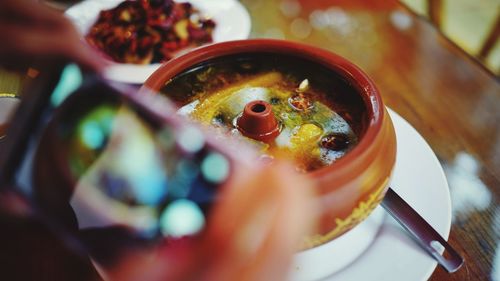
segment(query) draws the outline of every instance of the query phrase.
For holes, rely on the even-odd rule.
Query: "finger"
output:
[[[6,61],[21,61],[27,58],[33,58],[62,57],[80,64],[85,68],[96,71],[100,71],[106,66],[100,55],[94,51],[80,40],[76,32],[72,26],[67,26],[59,29],[59,32],[41,27],[34,29],[30,29],[14,24],[2,24],[0,27],[0,34],[4,34],[5,38],[9,38],[4,43],[0,45],[0,58],[7,58]]]
[[[35,1],[25,0],[2,0],[0,3],[0,19],[4,22],[16,22],[22,25],[36,25],[57,26],[61,24],[62,17],[60,13],[44,5],[41,5]]]
[[[94,49],[87,44],[77,31],[73,24],[67,19],[63,17],[63,27],[60,28],[64,31],[60,33],[68,34],[67,35],[68,44],[64,45],[61,45],[61,51],[63,55],[79,64],[85,69],[93,71],[102,72],[104,68],[108,66],[107,61],[103,59],[103,56],[101,55]]]
[[[79,64],[84,70],[93,71],[100,73],[102,73],[105,68],[109,66],[108,61],[102,58],[104,57],[84,42],[75,40],[73,43],[74,46],[69,46],[63,50],[62,49],[62,54],[67,58]]]
[[[312,189],[312,183],[305,178],[295,173],[290,167],[280,165],[272,169],[268,169],[249,176],[243,177],[234,185],[238,187],[227,191],[221,203],[215,211],[213,218],[210,222],[209,232],[204,243],[204,248],[207,259],[204,263],[209,265],[209,271],[203,274],[203,280],[282,280],[286,277],[290,260],[293,254],[298,248],[300,240],[311,227],[311,209],[308,205],[310,196],[308,191]]]

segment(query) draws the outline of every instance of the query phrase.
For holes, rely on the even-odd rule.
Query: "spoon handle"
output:
[[[401,226],[409,232],[416,242],[442,266],[446,271],[450,273],[454,272],[460,268],[464,262],[463,258],[459,255],[435,229],[426,221],[405,201],[393,190],[389,188],[382,202],[382,205],[389,214],[400,223]],[[444,248],[450,257],[446,258],[439,252]]]

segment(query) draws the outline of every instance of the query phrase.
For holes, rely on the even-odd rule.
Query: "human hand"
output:
[[[100,57],[90,48],[84,44],[72,23],[58,12],[34,1],[26,0],[0,0],[0,66],[19,71],[25,70],[38,59],[47,60],[61,58],[76,62],[86,69],[100,71],[104,65]]]
[[[221,201],[215,206],[206,231],[199,241],[192,243],[180,243],[176,245],[129,255],[108,272],[106,280],[122,280],[126,281],[139,280],[157,281],[164,280],[175,281],[179,280],[228,281],[242,281],[285,280],[288,274],[291,259],[300,244],[301,239],[312,229],[314,210],[310,200],[313,184],[307,177],[297,174],[289,165],[278,163],[260,170],[254,168],[236,171],[236,176],[222,195]]]

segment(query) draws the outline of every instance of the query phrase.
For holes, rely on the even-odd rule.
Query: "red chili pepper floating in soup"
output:
[[[136,1],[126,0],[113,9],[101,11],[97,21],[92,27],[86,37],[87,42],[102,51],[116,62],[142,64],[156,63],[169,60],[175,52],[190,46],[196,46],[213,41],[212,34],[216,22],[205,18],[189,3],[176,3],[171,0],[144,0]]]
[[[334,150],[341,150],[347,148],[350,142],[349,138],[347,135],[343,134],[329,134],[321,139],[320,144],[323,147],[327,149]]]

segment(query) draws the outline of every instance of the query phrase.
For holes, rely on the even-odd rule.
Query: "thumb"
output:
[[[313,183],[303,175],[299,175],[290,165],[276,162],[274,166],[259,170],[237,175],[231,189],[227,190],[222,200],[215,210],[203,245],[203,252],[206,256],[207,271],[203,276],[202,280],[216,280],[220,281],[241,280],[282,280],[286,278],[290,261],[294,253],[298,248],[301,240],[312,227],[312,211],[309,205]]]

